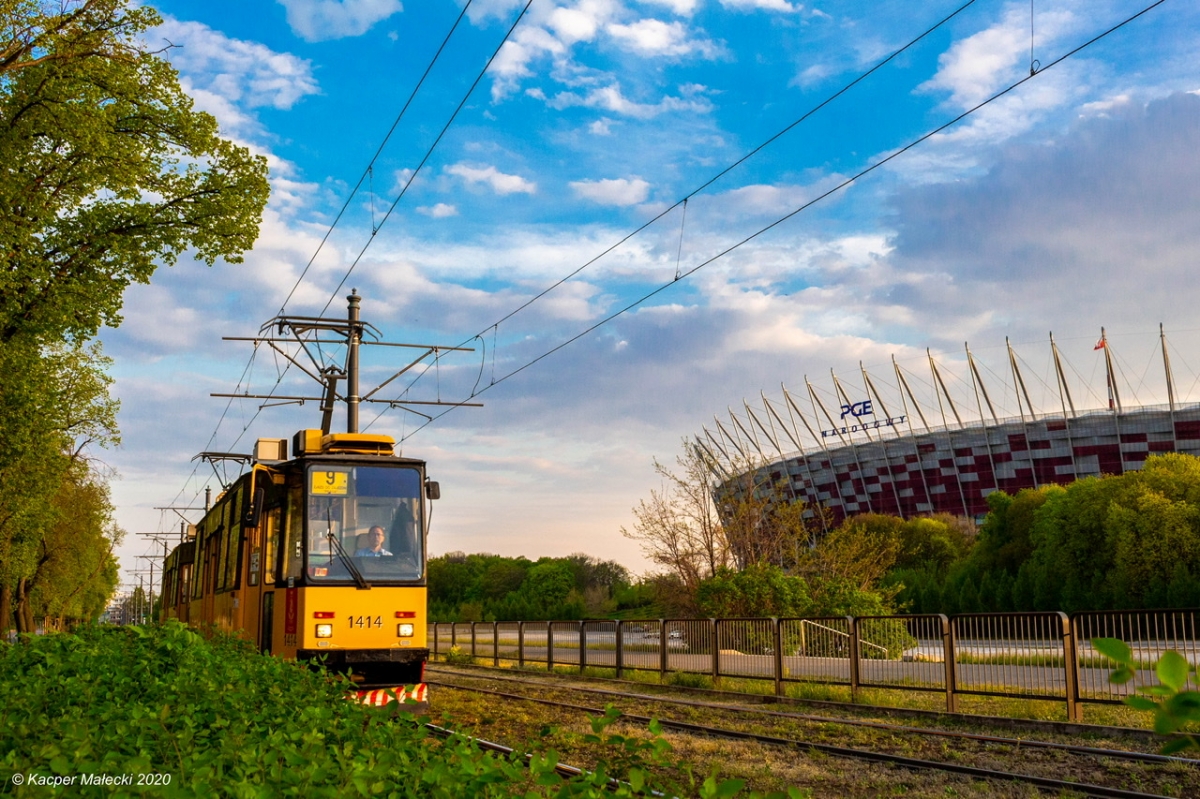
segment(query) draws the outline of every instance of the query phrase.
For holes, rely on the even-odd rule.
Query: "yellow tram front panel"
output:
[[[405,587],[375,586],[368,590],[361,590],[353,586],[322,586],[292,589],[297,595],[297,649],[313,650],[427,649],[426,610],[426,588],[418,586]]]

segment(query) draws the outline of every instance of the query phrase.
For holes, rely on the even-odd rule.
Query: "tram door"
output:
[[[265,654],[271,654],[272,650],[273,622],[273,603],[274,591],[264,593],[262,599],[262,610],[260,618],[260,650]]]

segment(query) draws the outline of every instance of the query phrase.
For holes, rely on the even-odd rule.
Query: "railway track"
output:
[[[645,725],[656,717],[663,728],[691,735],[740,740],[763,746],[780,747],[924,771],[936,771],[977,779],[1032,785],[1043,791],[1102,797],[1180,797],[1200,794],[1200,761],[1140,751],[1019,738],[774,710],[752,705],[708,702],[574,685],[547,678],[528,679],[439,668],[429,671],[446,679],[429,681],[431,685],[490,696],[505,702],[532,702],[574,713],[602,714],[604,709],[570,700],[579,695],[600,697],[622,710],[624,721]],[[853,737],[865,741],[863,746],[845,746],[846,730],[854,730]],[[722,714],[721,727],[711,723],[713,714]],[[498,691],[496,682],[508,687]]]

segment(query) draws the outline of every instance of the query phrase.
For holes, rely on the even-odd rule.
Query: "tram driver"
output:
[[[365,546],[358,548],[354,553],[354,557],[391,557],[392,553],[383,547],[386,534],[382,526],[376,525],[370,528]]]

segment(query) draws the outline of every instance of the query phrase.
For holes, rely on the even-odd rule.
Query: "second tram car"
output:
[[[161,618],[177,618],[196,627],[208,625],[246,637],[263,652],[304,661],[322,661],[331,669],[348,672],[361,689],[409,685],[409,697],[425,703],[424,668],[428,659],[426,582],[428,501],[439,497],[438,483],[427,480],[425,462],[395,455],[391,437],[356,433],[326,434],[319,430],[302,430],[294,436],[289,459],[285,439],[260,440],[248,470],[221,493],[189,536],[168,555],[164,564]]]

